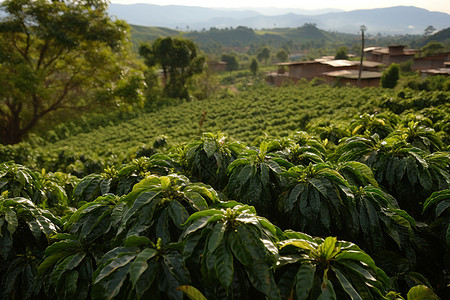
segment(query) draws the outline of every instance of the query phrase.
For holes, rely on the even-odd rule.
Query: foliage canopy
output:
[[[141,73],[134,68],[128,51],[128,26],[124,21],[110,19],[106,11],[108,2],[102,0],[70,1],[26,0],[22,1],[6,0],[0,4],[1,17],[0,22],[0,84],[2,88],[0,92],[0,142],[4,144],[13,144],[22,140],[38,123],[42,119],[51,115],[53,120],[59,114],[71,111],[90,110],[101,105],[124,106],[140,100],[140,90],[142,86]]]

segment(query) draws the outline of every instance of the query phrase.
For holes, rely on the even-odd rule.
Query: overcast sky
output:
[[[450,0],[378,0],[374,1],[360,0],[278,0],[274,1],[260,0],[223,0],[219,1],[207,0],[111,0],[112,3],[130,4],[135,3],[146,3],[162,5],[183,5],[192,6],[215,7],[237,8],[258,7],[269,7],[292,8],[310,9],[335,8],[345,10],[365,9],[398,6],[414,6],[426,9],[432,11],[436,11],[445,12],[450,14]]]

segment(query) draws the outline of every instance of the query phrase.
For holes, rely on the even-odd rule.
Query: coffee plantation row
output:
[[[12,146],[0,146],[0,160],[5,161],[13,160],[18,163],[37,169],[44,168],[48,171],[60,171],[82,177],[94,172],[100,172],[109,165],[119,167],[124,163],[130,162],[132,158],[144,155],[150,156],[161,142],[154,143],[157,138],[172,145],[199,137],[202,132],[223,132],[229,136],[256,147],[264,136],[285,137],[294,131],[306,130],[312,134],[320,135],[322,139],[326,138],[334,144],[341,138],[352,134],[363,133],[364,127],[356,127],[359,122],[373,122],[376,127],[376,120],[371,121],[366,117],[363,121],[359,116],[364,114],[393,119],[400,115],[403,124],[421,117],[424,124],[435,129],[448,144],[449,138],[449,100],[448,92],[419,92],[406,89],[398,92],[386,89],[367,88],[361,89],[349,87],[333,88],[326,86],[305,85],[277,88],[262,86],[248,86],[237,94],[231,95],[226,92],[205,101],[187,102],[131,113],[121,112],[93,117],[84,117],[78,121],[63,123],[44,134],[31,136],[27,142]],[[393,131],[400,121],[390,119],[386,133]],[[347,130],[350,124],[357,130]]]
[[[450,155],[448,149],[448,115],[431,108],[413,116],[390,113],[374,115],[363,114],[346,126],[323,128],[316,137],[301,130],[279,138],[261,137],[249,145],[233,140],[221,133],[209,133],[172,147],[167,146],[164,139],[157,140],[151,153],[142,153],[121,167],[109,166],[102,171],[78,178],[69,173],[36,171],[12,161],[0,164],[0,287],[2,299],[183,299],[184,294],[196,299],[359,299],[432,299],[448,295],[450,247]]]

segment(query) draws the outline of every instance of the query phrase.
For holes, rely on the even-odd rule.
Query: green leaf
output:
[[[199,290],[192,286],[187,285],[183,285],[178,287],[177,290],[181,291],[185,294],[187,295],[190,300],[207,300],[206,298]]]
[[[224,234],[226,228],[223,223],[220,222],[215,225],[211,234],[209,237],[208,242],[208,251],[211,253],[213,253],[217,247],[221,242],[223,238]]]
[[[65,288],[64,293],[66,297],[64,298],[76,298],[77,285],[79,274],[77,271],[73,270],[69,272],[68,272],[65,279],[65,283],[64,288]]]
[[[147,248],[137,255],[129,270],[130,278],[131,283],[132,281],[132,288],[134,289],[135,286],[141,275],[145,272],[148,267],[147,261],[156,255],[157,251],[151,248]]]
[[[110,191],[110,185],[112,181],[112,179],[110,178],[106,178],[102,180],[101,179],[100,186],[100,190],[102,196]]]
[[[223,211],[222,211],[218,209],[208,209],[210,210],[205,210],[193,213],[186,221],[182,226],[184,226],[191,221],[205,217],[210,217],[214,215],[223,215]]]
[[[407,295],[407,300],[428,300],[439,299],[435,293],[434,294],[433,290],[424,285],[418,285],[413,287],[412,287],[409,291]]]
[[[337,261],[342,260],[353,260],[362,262],[366,264],[372,268],[376,267],[374,262],[372,258],[364,252],[360,251],[346,250],[348,251],[343,251],[336,255],[335,258]]]
[[[263,243],[257,235],[255,230],[254,230],[252,225],[243,224],[237,227],[237,231],[244,247],[251,255],[253,260],[264,260],[265,258],[267,249],[265,247]]]
[[[448,199],[440,202],[436,207],[435,213],[437,218],[445,211],[450,207],[450,199]]]
[[[176,226],[181,229],[183,223],[184,224],[185,223],[189,216],[189,214],[186,210],[183,205],[176,200],[173,200],[169,202],[168,210],[171,218]]]
[[[141,298],[145,292],[151,288],[154,281],[160,269],[158,265],[158,262],[154,259],[147,261],[148,266],[146,270],[144,272],[139,278],[136,283],[135,288],[138,298]]]
[[[166,251],[164,255],[164,265],[170,273],[170,274],[176,278],[176,280],[183,284],[186,284],[190,282],[190,276],[188,271],[185,266],[183,261],[183,257],[181,255],[178,251]]]
[[[258,260],[254,260],[252,264],[246,269],[247,274],[250,281],[255,288],[266,295],[268,299],[280,299],[280,295],[277,287],[276,286],[274,278],[272,273],[268,265],[262,261]]]
[[[244,166],[240,173],[237,179],[237,184],[235,193],[239,193],[242,187],[247,183],[254,173],[254,167],[250,165],[245,165],[247,166]]]
[[[301,193],[304,192],[305,186],[305,184],[303,183],[299,183],[291,190],[287,199],[287,201],[285,201],[284,210],[286,213],[291,212]]]
[[[8,224],[7,227],[7,229],[12,237],[15,231],[18,226],[18,220],[16,212],[10,208],[7,208],[5,211],[5,219]]]
[[[134,235],[130,236],[125,240],[124,245],[126,247],[139,247],[144,245],[148,246],[153,244],[147,237],[143,236],[137,236]]]
[[[122,253],[118,256],[110,261],[108,264],[103,267],[98,275],[94,280],[94,284],[96,284],[119,268],[120,268],[126,265],[137,256],[133,252],[133,254]]]
[[[419,173],[419,181],[423,188],[428,191],[432,189],[433,182],[432,181],[432,177],[428,169],[424,169],[420,172]]]
[[[281,249],[289,245],[291,245],[302,249],[314,251],[316,249],[312,246],[311,245],[309,241],[308,241],[297,239],[293,239],[291,240],[283,241],[280,248]]]
[[[166,189],[171,186],[170,178],[166,176],[162,176],[161,178],[160,176],[160,182],[162,189]]]
[[[130,264],[127,265],[119,269],[109,278],[105,285],[105,292],[104,297],[105,295],[108,300],[114,299],[114,297],[118,295],[122,286],[124,282],[127,277],[127,274],[131,266]]]
[[[316,271],[316,266],[313,265],[309,263],[303,263],[297,272],[295,281],[296,283],[296,291],[297,299],[300,300],[307,300],[309,296],[311,290],[313,286],[315,273]]]
[[[424,211],[437,202],[439,202],[446,199],[450,200],[450,189],[446,189],[441,191],[433,192],[431,196],[425,201],[423,211]]]
[[[336,296],[332,283],[327,278],[322,284],[321,286],[322,292],[318,298],[316,299],[319,300],[336,300]]]
[[[253,260],[253,259],[249,252],[244,247],[241,239],[238,232],[236,231],[232,231],[228,233],[228,243],[233,254],[239,261],[239,262],[245,266],[250,266]]]
[[[73,254],[73,255],[68,256],[58,263],[52,273],[51,280],[52,284],[55,285],[57,281],[61,278],[64,272],[66,271],[67,267],[67,266],[72,260],[75,256],[77,254]]]
[[[332,257],[333,252],[335,251],[337,239],[336,237],[327,237],[324,241],[322,245],[322,252],[327,260],[331,259]]]
[[[196,192],[188,191],[189,192],[184,192],[184,196],[192,203],[191,206],[192,206],[199,211],[208,209],[208,205],[206,201],[200,194]]]
[[[211,140],[205,140],[203,145],[203,149],[207,155],[208,159],[209,158],[214,155],[214,153],[216,149],[216,145],[215,141]]]
[[[72,258],[67,264],[66,266],[66,270],[71,270],[77,267],[83,260],[86,256],[86,254],[85,252],[82,252],[75,254]]]
[[[26,222],[32,233],[35,238],[38,239],[41,235],[41,227],[39,223],[33,218],[29,218],[31,219],[27,219]]]
[[[233,263],[233,257],[226,243],[221,243],[216,249],[216,251],[211,255],[215,255],[215,266],[216,276],[224,289],[228,292],[231,285],[233,281],[234,270]]]
[[[342,274],[340,270],[331,266],[332,269],[335,273],[341,285],[349,296],[350,296],[352,300],[354,300],[359,299],[357,300],[362,300],[361,296],[358,293],[353,287],[352,285],[345,276],[345,275]]]
[[[361,266],[358,262],[352,261],[348,261],[340,260],[342,261],[338,262],[347,268],[351,271],[358,274],[358,275],[363,277],[367,280],[374,281],[376,281],[376,278],[365,268]]]

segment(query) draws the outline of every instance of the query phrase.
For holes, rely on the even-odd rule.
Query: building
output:
[[[328,72],[321,75],[327,84],[333,84],[338,83],[341,85],[345,85],[350,84],[348,85],[358,86],[359,70],[343,70],[339,71]],[[380,72],[366,71],[362,71],[361,76],[361,87],[376,87],[380,86],[380,81],[382,73]]]
[[[412,70],[417,71],[431,69],[437,69],[444,68],[446,67],[446,63],[450,62],[450,52],[446,52],[448,53],[441,53],[426,57],[415,58],[412,66]]]
[[[387,66],[393,63],[401,63],[410,60],[414,59],[415,55],[421,51],[413,49],[405,49],[405,46],[401,45],[392,45],[387,48],[379,47],[370,47],[364,49],[364,54],[367,61],[377,62]]]
[[[311,61],[280,63],[278,64],[278,72],[267,74],[267,81],[272,84],[279,86],[286,82],[296,82],[302,79],[305,79],[309,81],[317,77],[323,78],[327,80],[327,82],[332,83],[331,78],[336,79],[341,76],[334,77],[331,75],[324,75],[329,73],[352,70],[358,72],[360,63],[359,61],[337,60],[324,58]],[[364,72],[378,73],[381,79],[381,72],[376,72],[381,64],[376,62],[371,62],[363,61],[363,68]],[[350,84],[354,81],[349,80]],[[372,86],[373,82],[369,84]],[[374,77],[374,74],[370,75]]]
[[[450,76],[450,68],[446,67],[448,68],[436,68],[420,70],[419,71],[421,78],[425,78],[429,76],[439,75]]]
[[[208,64],[209,69],[213,71],[214,72],[220,72],[225,71],[227,67],[227,63],[223,61],[209,61]]]

